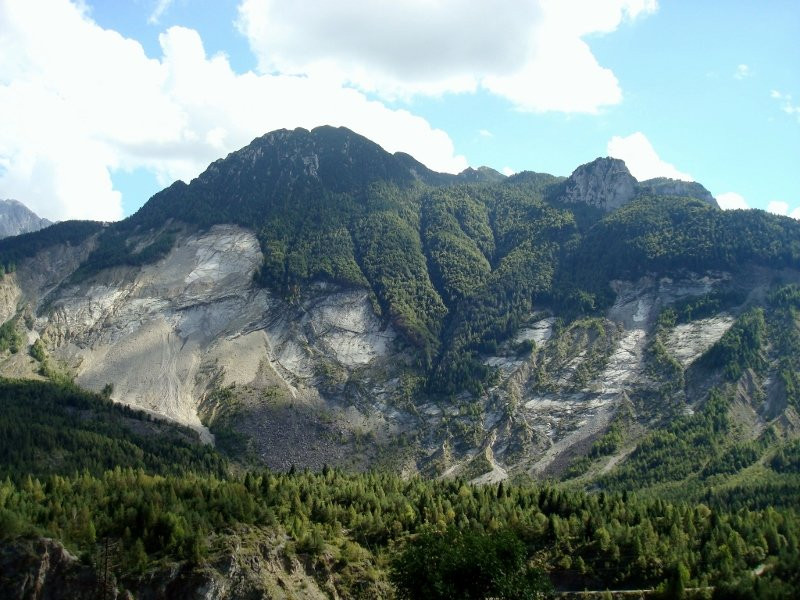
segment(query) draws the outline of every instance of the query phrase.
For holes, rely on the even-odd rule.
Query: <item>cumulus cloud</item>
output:
[[[774,201],[770,201],[767,206],[766,211],[777,215],[788,216],[794,219],[800,220],[800,207],[794,208],[792,211],[788,202],[776,200]]]
[[[636,132],[626,137],[615,136],[607,143],[607,152],[609,156],[623,160],[634,177],[641,181],[657,177],[664,177],[688,181],[694,180],[691,175],[681,172],[673,165],[661,159],[646,136],[641,132]]]
[[[622,23],[656,11],[657,0],[487,0],[475,3],[467,0],[409,1],[377,0],[366,3],[356,0],[296,0],[290,3],[275,0],[241,0],[238,27],[247,38],[263,72],[323,77],[389,98],[471,92],[481,89],[510,100],[517,108],[528,111],[597,112],[601,107],[618,103],[623,96],[614,73],[598,63],[583,37],[615,31]]]
[[[781,201],[770,201],[767,206],[766,211],[771,213],[786,216],[789,211],[789,207],[788,203]]]
[[[751,76],[752,72],[747,64],[739,64],[736,69],[734,75],[734,79],[741,80]]]
[[[733,192],[728,192],[726,193],[720,194],[716,197],[719,207],[725,210],[742,209],[749,209],[749,206],[745,200],[740,194]]]
[[[774,99],[779,101],[781,110],[791,116],[795,116],[800,123],[800,104],[795,104],[791,95],[776,90],[772,90],[770,96]]]
[[[468,166],[464,157],[456,155],[449,136],[406,110],[394,110],[330,79],[275,74],[235,73],[224,56],[207,56],[197,31],[174,26],[159,36],[162,57],[148,58],[139,43],[96,25],[81,7],[62,0],[34,2],[0,2],[0,196],[21,199],[40,215],[51,219],[84,218],[111,220],[122,217],[120,193],[113,189],[111,174],[116,169],[148,168],[166,185],[177,178],[188,180],[200,173],[209,162],[251,141],[255,137],[276,128],[311,127],[323,124],[344,125],[380,143],[386,150],[408,152],[433,169],[456,172]]]
[[[506,167],[503,167],[501,172],[505,175],[508,176],[515,174],[515,170],[508,166],[504,166]]]

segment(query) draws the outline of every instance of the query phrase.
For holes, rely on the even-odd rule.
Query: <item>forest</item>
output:
[[[799,590],[800,520],[792,500],[781,506],[731,508],[726,502],[672,502],[633,493],[618,477],[606,491],[591,493],[547,484],[521,481],[475,487],[462,480],[427,480],[382,472],[348,473],[326,467],[320,472],[234,471],[211,447],[198,445],[190,433],[66,384],[4,380],[0,384],[0,428],[4,460],[0,490],[0,536],[6,543],[33,535],[58,538],[90,564],[98,565],[107,539],[115,542],[115,576],[120,586],[135,590],[143,576],[171,564],[200,565],[218,560],[233,537],[287,535],[286,552],[320,566],[320,577],[333,577],[337,591],[344,598],[390,597],[407,598],[532,598],[549,596],[555,590],[653,589],[664,597],[678,597],[696,588],[713,597],[793,598]],[[676,423],[674,428],[691,448],[695,436],[725,426],[714,399],[698,425]],[[772,469],[797,473],[800,446],[795,441],[773,457]],[[644,444],[631,467],[651,456],[671,466]]]

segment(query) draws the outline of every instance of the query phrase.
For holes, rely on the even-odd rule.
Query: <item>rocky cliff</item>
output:
[[[586,204],[600,208],[607,212],[611,211],[627,203],[635,196],[637,189],[637,180],[631,175],[623,160],[605,157],[596,159],[592,162],[577,168],[567,180],[564,200],[569,203],[575,203]]]

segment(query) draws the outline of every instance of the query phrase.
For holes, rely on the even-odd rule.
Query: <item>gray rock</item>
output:
[[[631,174],[622,160],[607,157],[598,158],[590,163],[579,166],[567,180],[563,201],[570,203],[581,203],[600,208],[607,212],[614,210],[627,203],[635,197],[637,190],[637,181]]]
[[[7,200],[0,200],[0,238],[3,238],[31,232],[37,231],[52,224],[49,220],[39,217],[18,200],[9,199]]]
[[[718,203],[709,191],[703,186],[696,182],[691,182],[661,177],[647,180],[639,183],[639,194],[684,197],[688,197],[700,200],[714,207],[718,207]]]

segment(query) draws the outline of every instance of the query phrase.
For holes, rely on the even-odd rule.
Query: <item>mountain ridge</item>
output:
[[[507,477],[576,474],[586,480],[599,478],[632,450],[617,443],[610,454],[589,451],[614,431],[631,445],[687,410],[698,411],[708,402],[710,381],[724,389],[731,406],[741,404],[753,437],[772,427],[794,437],[795,400],[783,382],[797,367],[775,363],[779,334],[776,308],[766,300],[780,278],[789,287],[800,281],[800,224],[761,211],[721,212],[699,184],[659,180],[637,182],[618,160],[603,158],[578,168],[568,179],[529,171],[506,177],[485,170],[452,175],[434,173],[404,154],[387,154],[377,145],[344,129],[277,131],[216,162],[190,184],[175,182],[124,222],[106,226],[68,222],[0,244],[0,260],[18,267],[0,283],[4,327],[20,336],[19,348],[38,344],[35,362],[6,350],[0,371],[14,375],[69,376],[93,390],[115,381],[113,399],[176,419],[225,444],[236,457],[286,469],[293,464],[319,468],[326,462],[360,468],[379,463],[404,471],[491,481]],[[757,351],[773,357],[760,374],[744,363],[739,377],[751,377],[744,399],[721,373],[727,366],[701,360],[749,310],[766,310],[764,343]],[[712,313],[663,326],[661,314],[682,302],[713,302]],[[583,456],[589,460],[585,472],[573,461]],[[725,429],[719,451],[732,441]]]

